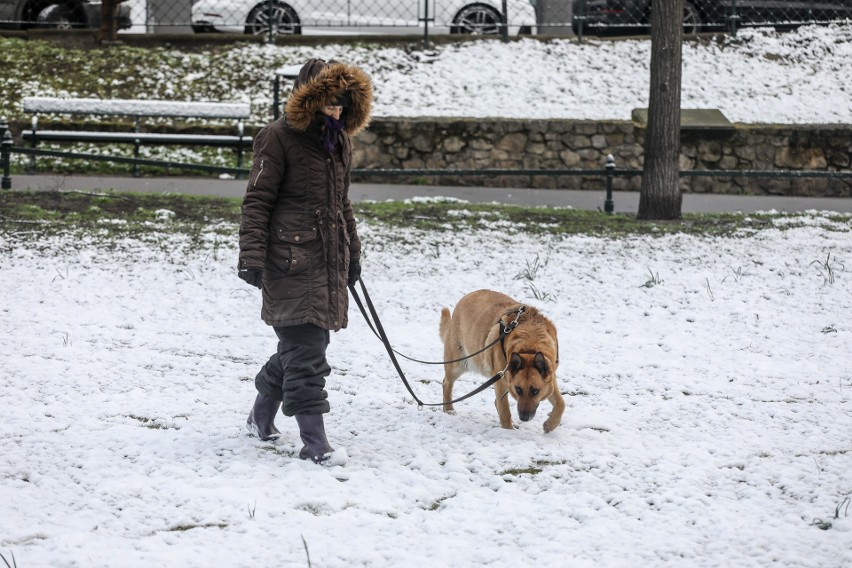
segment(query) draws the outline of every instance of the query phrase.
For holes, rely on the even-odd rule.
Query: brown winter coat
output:
[[[263,303],[261,317],[269,325],[281,327],[310,323],[324,329],[337,331],[348,324],[347,276],[350,262],[359,260],[361,249],[349,195],[351,164],[351,138],[365,128],[369,121],[372,102],[372,87],[369,77],[357,67],[333,62],[317,68],[314,76],[296,87],[287,102],[284,116],[261,130],[255,138],[253,163],[243,204],[240,237],[239,268],[263,269]],[[351,105],[345,109],[341,118],[344,125],[334,152],[330,154],[323,147],[321,137],[325,122],[318,112],[323,106],[332,105],[347,89],[351,96]]]

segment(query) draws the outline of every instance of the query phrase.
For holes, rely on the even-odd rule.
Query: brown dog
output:
[[[540,402],[546,398],[554,408],[544,423],[544,432],[550,432],[560,424],[565,404],[556,382],[556,370],[558,366],[558,345],[555,325],[533,307],[525,306],[519,317],[518,310],[522,304],[501,293],[488,290],[480,290],[465,295],[457,304],[452,314],[444,307],[441,314],[440,335],[444,345],[444,361],[452,361],[476,352],[500,338],[501,328],[518,319],[517,327],[490,348],[464,361],[444,364],[443,395],[444,411],[453,413],[453,384],[460,375],[469,370],[492,377],[505,368],[505,374],[495,385],[496,404],[501,427],[509,429],[513,427],[507,393],[517,400],[520,421],[528,421],[533,418]]]

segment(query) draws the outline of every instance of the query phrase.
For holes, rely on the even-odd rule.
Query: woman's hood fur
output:
[[[355,136],[367,127],[371,117],[373,88],[370,77],[358,67],[339,62],[331,61],[324,66],[309,80],[296,86],[286,102],[285,111],[288,124],[297,130],[304,132],[308,129],[322,107],[332,105],[348,90],[351,97],[351,104],[344,110],[342,118],[344,126],[343,130],[350,136]]]

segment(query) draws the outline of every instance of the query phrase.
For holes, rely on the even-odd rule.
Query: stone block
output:
[[[366,130],[359,135],[358,138],[361,143],[368,144],[374,144],[378,138],[377,134],[368,130]]]
[[[522,153],[527,143],[527,138],[525,134],[521,133],[506,134],[496,145],[495,148],[506,152],[519,154]]]
[[[492,141],[482,138],[473,138],[468,141],[468,145],[471,149],[476,150],[490,150],[493,146]]]
[[[444,150],[449,153],[456,153],[460,151],[465,147],[465,143],[463,139],[457,136],[452,136],[444,140],[443,145]]]
[[[538,156],[542,155],[545,151],[546,147],[543,143],[528,143],[525,149],[525,153],[534,155]]]
[[[564,150],[559,153],[559,155],[565,167],[572,168],[578,167],[581,162],[581,158],[579,154],[572,150]]]
[[[720,143],[715,141],[703,141],[698,144],[697,151],[697,158],[701,161],[707,163],[716,163],[721,159],[722,153],[722,147]]]
[[[781,168],[790,169],[825,169],[827,166],[827,162],[821,150],[816,148],[803,148],[799,149],[795,148],[785,147],[778,152],[775,157],[775,165]]]
[[[436,147],[434,137],[424,133],[419,133],[411,138],[411,146],[417,151],[425,153],[431,153]]]
[[[719,167],[722,169],[731,169],[731,170],[739,168],[739,161],[736,157],[732,156],[724,156],[719,162]]]

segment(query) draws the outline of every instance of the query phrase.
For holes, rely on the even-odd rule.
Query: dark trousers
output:
[[[279,340],[277,351],[260,370],[256,377],[255,382],[258,392],[272,398],[283,401],[282,411],[287,417],[299,414],[321,414],[329,412],[328,393],[324,390],[326,378],[330,373],[331,369],[326,360],[326,350],[329,343],[329,332],[309,323],[297,326],[273,328]]]

